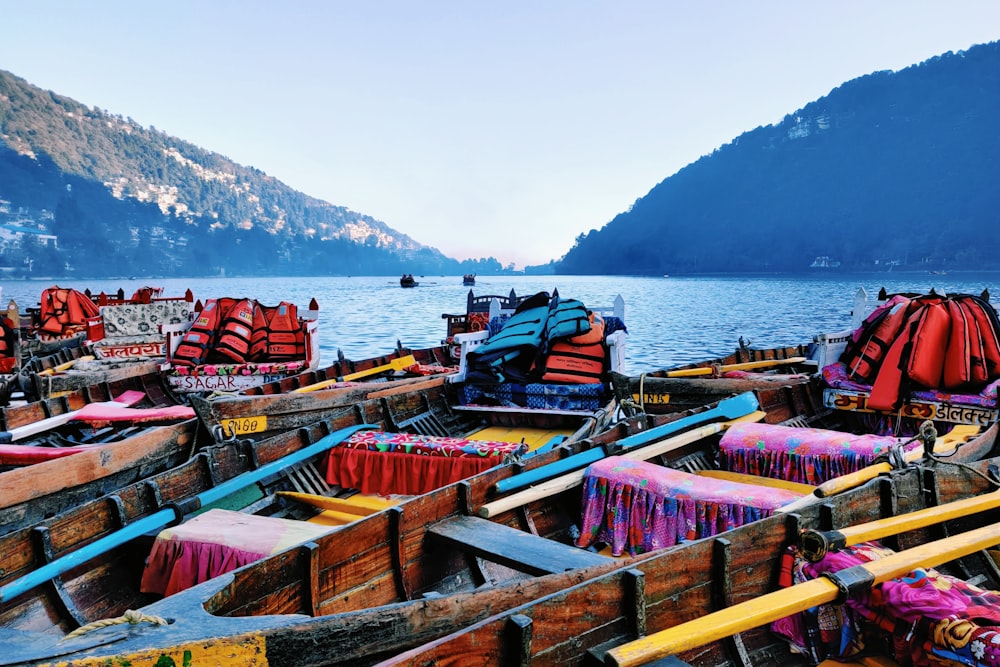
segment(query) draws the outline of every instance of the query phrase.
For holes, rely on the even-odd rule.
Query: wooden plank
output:
[[[598,554],[543,538],[500,524],[468,516],[461,516],[441,522],[429,528],[428,533],[433,537],[444,540],[472,554],[528,573],[537,575],[559,573],[568,570],[606,563],[609,559]]]

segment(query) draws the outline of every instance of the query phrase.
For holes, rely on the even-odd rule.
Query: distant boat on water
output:
[[[463,286],[474,286],[476,282],[476,274],[465,274],[463,277]]]
[[[404,274],[400,280],[400,286],[405,288],[410,287],[415,287],[419,285],[419,281],[418,283],[411,274]]]

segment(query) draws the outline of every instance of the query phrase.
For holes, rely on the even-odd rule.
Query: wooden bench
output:
[[[609,558],[596,553],[550,540],[504,525],[471,516],[462,516],[440,522],[432,526],[428,531],[431,536],[471,554],[532,575],[542,575],[560,572],[609,562]]]

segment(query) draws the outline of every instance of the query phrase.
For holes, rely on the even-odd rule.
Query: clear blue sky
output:
[[[996,0],[707,1],[653,0],[619,2],[511,0],[500,2],[181,0],[0,0],[0,67],[43,88],[132,119],[264,171],[302,192],[374,217],[455,258],[494,256],[503,263],[536,264],[563,256],[578,235],[602,226],[665,178],[746,131],[773,123],[850,79],[879,70],[898,70],[942,53],[1000,39],[1000,3]]]

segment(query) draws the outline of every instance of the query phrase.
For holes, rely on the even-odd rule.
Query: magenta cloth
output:
[[[212,578],[331,531],[331,527],[300,521],[261,516],[219,509],[211,509],[180,525],[160,531],[145,565],[141,581],[141,592],[170,595]]]
[[[829,430],[756,423],[736,423],[727,430],[720,440],[719,466],[724,470],[815,485],[871,465],[878,456],[886,454],[891,447],[904,440],[890,436],[858,435]],[[907,446],[907,450],[922,447],[921,443],[914,442]]]
[[[930,568],[920,568],[900,577],[875,586],[869,591],[850,599],[843,605],[825,604],[773,623],[771,629],[818,662],[830,658],[847,660],[871,654],[889,655],[900,664],[921,666],[960,665],[1000,665],[1000,594],[980,588]],[[856,545],[829,554],[816,564],[796,558],[792,570],[792,583],[800,583],[831,572],[880,559],[894,552],[876,543],[870,542]]]
[[[645,462],[611,455],[593,464],[585,472],[581,534],[577,541],[578,546],[587,547],[598,542],[610,544],[613,555],[621,555],[625,551],[635,555],[675,545],[679,542],[711,536],[770,515],[773,510],[803,496],[791,491],[699,476]]]
[[[413,495],[425,493],[472,476],[490,468],[520,457],[528,451],[528,444],[499,441],[480,441],[461,438],[375,431],[361,431],[354,434],[343,443],[331,449],[327,457],[326,479],[328,483],[358,490],[365,494],[394,495]]]
[[[912,400],[938,402],[985,407],[998,407],[998,392],[1000,392],[1000,378],[990,383],[978,394],[963,394],[947,392],[935,389],[915,389],[907,395]],[[824,383],[832,389],[840,389],[865,393],[871,393],[872,385],[863,384],[850,380],[845,364],[837,362],[824,367],[821,371]]]

